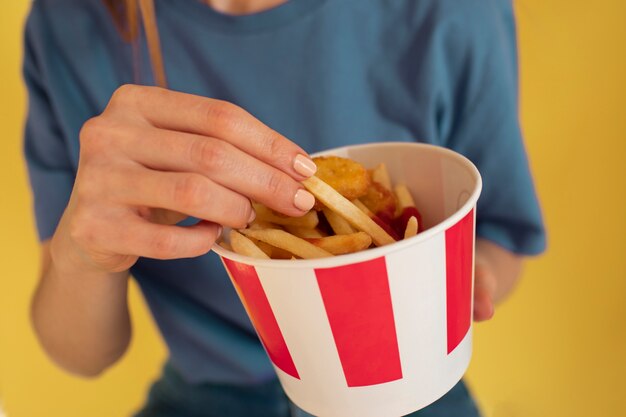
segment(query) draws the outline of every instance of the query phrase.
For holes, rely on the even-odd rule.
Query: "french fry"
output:
[[[324,206],[323,211],[326,219],[333,230],[337,235],[341,235],[354,233],[355,229],[342,217],[338,214]]]
[[[389,235],[395,241],[401,239],[400,233],[396,232],[393,227],[379,216],[372,212],[360,199],[352,200],[352,203],[371,219]]]
[[[228,251],[233,251],[233,249],[231,245],[227,242],[222,240],[222,241],[219,242],[219,245],[225,249],[230,250]]]
[[[365,214],[369,217],[371,218],[372,217],[375,215],[369,208],[358,199],[353,199],[355,200],[350,201]]]
[[[312,228],[307,228],[296,226],[284,226],[285,230],[290,233],[296,236],[304,239],[309,238],[321,238],[326,236],[320,231],[316,228],[310,229]]]
[[[400,211],[407,207],[414,207],[415,203],[413,198],[411,194],[405,184],[399,184],[394,187],[394,192],[395,192],[398,204],[398,210]]]
[[[371,176],[373,181],[377,182],[387,189],[387,190],[392,191],[392,187],[390,177],[385,163],[379,163],[371,172]]]
[[[418,222],[416,217],[415,216],[411,216],[407,223],[407,225],[404,234],[404,239],[406,239],[412,237],[416,235],[418,230]]]
[[[245,235],[262,241],[279,248],[286,250],[303,259],[310,259],[334,256],[332,254],[308,242],[285,231],[276,229],[258,230],[243,229],[239,231]]]
[[[268,222],[283,225],[296,226],[314,229],[319,224],[319,219],[316,211],[312,210],[300,217],[290,217],[280,214],[274,212],[264,205],[253,203],[253,207],[256,213],[256,220]]]
[[[271,245],[267,243],[251,237],[247,237],[251,241],[263,251],[266,255],[272,259],[290,259],[293,255],[289,252],[285,250]],[[253,223],[248,228],[252,230],[257,230],[264,229],[264,225],[268,225],[267,229],[278,229],[282,230],[281,227],[272,223],[261,221]]]
[[[252,241],[264,252],[272,259],[291,259],[294,255],[288,251],[271,245],[265,242],[255,239],[251,238]]]
[[[239,254],[255,258],[262,259],[270,259],[270,257],[257,246],[249,239],[235,230],[231,230],[230,235],[230,242],[234,251]]]
[[[337,235],[319,238],[307,239],[306,240],[318,247],[323,249],[335,255],[357,252],[368,248],[372,244],[372,239],[366,232],[355,232],[357,233]]]
[[[417,233],[423,230],[424,225],[423,225],[421,213],[413,206],[409,206],[403,208],[399,214],[392,220],[392,226],[398,233],[402,234],[406,231],[409,221],[411,217],[415,217],[417,225]]]
[[[393,243],[396,241],[367,215],[357,207],[331,187],[315,176],[313,176],[303,181],[304,186],[319,200],[326,206],[339,214],[343,217],[354,227],[370,235],[377,246]]]
[[[262,250],[268,257],[273,259],[275,258],[273,252],[274,247],[266,243],[253,238],[249,238],[252,242]]]
[[[351,253],[367,249],[372,246],[381,246],[414,236],[419,233],[423,227],[421,214],[417,208],[410,192],[404,184],[392,185],[386,164],[381,163],[369,171],[358,162],[344,158],[332,156],[328,157],[316,157],[314,161],[318,167],[317,175],[302,181],[302,185],[317,198],[313,209],[301,217],[291,217],[283,215],[262,204],[252,203],[257,218],[245,228],[231,233],[231,243],[219,242],[224,247],[245,255],[266,259],[311,259]],[[318,227],[320,219],[317,212],[323,212],[323,225]]]
[[[279,229],[282,227],[278,225],[267,221],[256,219],[248,226],[248,228],[253,229]]]

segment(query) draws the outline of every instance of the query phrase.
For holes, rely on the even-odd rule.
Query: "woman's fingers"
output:
[[[314,203],[314,197],[298,182],[284,172],[256,158],[225,141],[209,137],[154,128],[144,128],[133,133],[130,137],[120,140],[119,145],[128,156],[143,165],[160,170],[187,172],[193,172],[203,175],[221,185],[246,196],[251,199],[262,203],[282,213],[293,216],[298,216],[311,209]]]
[[[189,217],[188,215],[178,212],[166,209],[156,208],[140,207],[139,210],[142,217],[149,220],[154,223],[166,225],[173,225],[178,223]]]
[[[151,87],[125,86],[117,90],[103,113],[85,123],[80,133],[80,161],[68,212],[65,230],[78,254],[98,266],[112,271],[131,266],[137,256],[167,259],[196,256],[208,251],[219,233],[217,223],[235,227],[244,227],[254,216],[249,199],[254,199],[287,215],[302,215],[314,205],[314,198],[298,182],[314,174],[315,166],[302,149],[265,125],[237,106],[225,102]],[[187,215],[208,220],[192,227],[167,226]]]
[[[495,312],[494,304],[488,292],[484,288],[480,287],[476,287],[474,294],[474,306],[473,317],[475,321],[479,322],[488,320],[492,318]]]
[[[155,87],[143,87],[128,85],[117,90],[112,99],[107,110],[114,111],[118,109],[122,112],[129,108],[135,108],[143,118],[153,126],[169,130],[193,133],[204,136],[219,138],[246,153],[284,172],[297,180],[302,180],[314,174],[315,166],[300,147],[264,124],[240,107],[227,102]]]
[[[128,219],[124,222],[124,226],[113,227],[109,226],[106,233],[101,234],[96,245],[106,252],[118,253],[163,260],[196,257],[207,253],[221,234],[222,227],[214,223],[202,221],[195,225],[186,227],[180,226],[155,224],[136,216],[133,220]]]
[[[477,260],[475,267],[474,300],[474,310],[473,315],[475,321],[483,321],[491,319],[495,312],[495,308],[493,298],[495,291],[496,282],[493,273],[484,262]]]
[[[180,213],[236,228],[245,227],[253,216],[252,208],[249,200],[240,194],[228,189],[204,176],[196,173],[156,171],[134,164],[126,167],[113,170],[106,176],[104,189],[113,200],[125,205],[166,209],[170,211]],[[168,216],[168,219],[175,216]]]

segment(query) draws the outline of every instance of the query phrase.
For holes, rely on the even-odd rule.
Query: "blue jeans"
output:
[[[147,402],[142,410],[137,413],[134,417],[307,417],[311,415],[304,412],[291,403],[276,380],[264,384],[251,386],[238,386],[208,383],[195,385],[187,384],[170,365],[166,363],[161,379],[154,383],[149,393]],[[425,408],[409,415],[413,417],[477,417],[481,415],[462,380],[439,400]]]

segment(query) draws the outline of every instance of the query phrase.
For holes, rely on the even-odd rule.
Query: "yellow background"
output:
[[[468,378],[487,417],[530,417],[623,416],[626,372],[626,4],[623,0],[518,0],[521,71],[522,119],[532,165],[549,232],[549,251],[543,257],[530,261],[516,293],[499,308],[493,321],[475,326],[475,352]],[[123,360],[97,381],[85,381],[67,375],[55,368],[41,352],[28,323],[28,305],[38,270],[38,249],[30,207],[31,202],[20,149],[20,138],[26,103],[19,70],[21,55],[21,28],[28,6],[28,0],[4,0],[0,7],[0,177],[1,181],[0,276],[0,398],[8,417],[99,417],[126,416],[140,405],[150,381],[156,376],[166,352],[135,287],[130,293],[135,332],[133,344]]]

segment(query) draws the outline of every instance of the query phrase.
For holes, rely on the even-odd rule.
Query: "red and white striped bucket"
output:
[[[370,168],[382,162],[386,163],[393,183],[405,183],[412,193],[427,229],[414,237],[394,244],[348,255],[312,260],[258,260],[239,255],[216,246],[215,251],[220,255],[236,289],[274,366],[284,390],[294,403],[311,414],[324,417],[372,417],[401,416],[425,407],[442,396],[458,382],[467,368],[471,354],[475,219],[475,206],[481,190],[481,178],[475,166],[463,156],[447,149],[430,145],[410,143],[378,143],[340,148],[322,153],[348,157]]]

